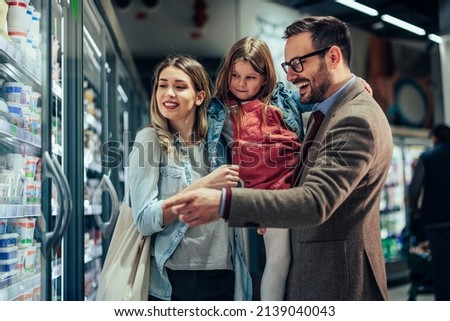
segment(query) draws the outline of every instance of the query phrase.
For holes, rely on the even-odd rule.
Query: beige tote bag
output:
[[[150,237],[142,236],[138,231],[135,226],[131,208],[127,203],[128,197],[126,192],[125,200],[121,206],[120,212],[103,267],[98,290],[96,296],[96,301],[148,301],[148,296],[150,269]]]

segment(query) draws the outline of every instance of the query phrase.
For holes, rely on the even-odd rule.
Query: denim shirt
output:
[[[208,107],[208,126],[207,141],[210,165],[212,169],[219,167],[224,164],[230,163],[229,148],[223,137],[222,133],[227,111],[227,108],[223,101],[222,101],[215,96]],[[300,98],[298,91],[288,91],[281,82],[277,82],[276,86],[270,102],[273,106],[277,106],[281,110],[284,122],[290,130],[294,131],[301,142],[304,138],[304,132],[303,123],[301,115],[304,112],[310,112],[315,104],[305,105],[301,105]]]
[[[137,228],[142,235],[151,235],[150,283],[149,294],[164,300],[170,300],[172,291],[165,266],[166,262],[176,249],[188,228],[187,225],[177,220],[163,228],[163,212],[162,207],[164,199],[173,195],[192,183],[192,171],[190,161],[187,155],[180,149],[184,158],[176,162],[161,149],[157,139],[156,131],[150,127],[146,127],[137,134],[130,156],[129,180],[132,211]],[[250,275],[244,263],[243,240],[240,236],[236,236],[237,229],[229,228],[229,236],[230,248],[235,276],[235,300],[252,300],[252,285]],[[180,147],[180,143],[175,141],[175,148]]]

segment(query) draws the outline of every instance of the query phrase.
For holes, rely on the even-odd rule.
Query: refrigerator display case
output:
[[[382,246],[386,264],[388,284],[402,283],[407,281],[409,276],[409,271],[406,254],[410,245],[408,240],[404,239],[405,229],[409,229],[409,222],[408,187],[412,178],[414,164],[424,150],[430,146],[431,142],[428,138],[428,130],[410,129],[392,127],[394,143],[392,161],[384,187],[382,192],[380,205]]]
[[[109,10],[113,8],[106,4],[91,2],[84,5],[83,37],[83,76],[84,86],[83,90],[84,100],[84,204],[84,256],[85,260],[84,293],[85,300],[94,300],[103,263],[115,225],[119,211],[120,202],[123,198],[125,186],[125,158],[128,153],[128,145],[130,127],[128,115],[134,105],[139,107],[134,110],[139,112],[143,105],[137,105],[142,102],[143,91],[139,91],[139,84],[134,81],[127,63],[121,54],[117,44],[120,42],[120,34],[110,24],[114,17],[107,19]]]
[[[117,155],[117,150],[105,148],[107,142],[120,141],[128,123],[121,115],[133,110],[138,116],[148,100],[120,33],[120,28],[115,22],[110,1],[27,0],[13,1],[0,1],[0,118],[0,300],[83,300],[95,298],[96,282],[113,228],[111,213],[118,212],[118,199],[122,197],[124,185],[124,168],[107,162],[112,153]],[[19,22],[11,20],[7,12],[21,13],[24,20]],[[126,143],[118,146],[120,154],[127,155]]]
[[[0,77],[2,84],[0,94],[0,223],[0,300],[57,300],[61,299],[62,269],[61,242],[69,223],[72,206],[71,191],[63,170],[62,129],[60,125],[63,120],[64,94],[62,87],[64,82],[61,72],[61,58],[64,53],[60,48],[63,31],[63,6],[57,1],[8,1],[0,1],[1,12],[6,13],[1,19],[0,36]]]

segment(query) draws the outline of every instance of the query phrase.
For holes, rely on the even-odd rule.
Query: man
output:
[[[441,124],[435,126],[431,131],[431,137],[433,144],[433,148],[425,152],[421,155],[415,168],[413,178],[411,182],[409,193],[412,213],[416,213],[420,211],[420,216],[421,226],[425,229],[427,238],[430,243],[431,257],[431,272],[434,285],[436,300],[450,300],[450,258],[449,254],[450,250],[450,190],[449,186],[450,178],[450,127]],[[423,193],[422,205],[419,210],[419,202],[422,189]]]
[[[288,278],[286,298],[290,300],[387,300],[387,290],[384,260],[381,244],[379,208],[380,195],[390,164],[392,153],[392,134],[384,113],[361,82],[350,72],[351,41],[348,29],[343,22],[333,17],[311,17],[294,22],[285,29],[285,63],[281,64],[287,73],[287,79],[298,87],[302,104],[316,103],[316,115],[323,115],[307,131],[304,145],[301,150],[303,162],[297,176],[295,187],[287,190],[268,191],[239,188],[216,191],[205,189],[194,191],[166,200],[165,206],[172,207],[188,225],[195,226],[219,219],[221,214],[230,226],[291,228],[292,261]],[[319,128],[315,136],[310,133]]]

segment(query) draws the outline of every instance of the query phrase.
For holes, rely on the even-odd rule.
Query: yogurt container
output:
[[[26,0],[24,1],[16,0],[5,0],[9,6],[8,10],[7,19],[8,29],[13,28],[23,28],[28,31],[29,25],[30,24],[27,18],[27,7],[30,2]]]
[[[12,247],[8,247],[0,248],[0,260],[5,260],[16,259],[17,257],[17,253],[18,247],[16,246],[10,246]]]
[[[0,248],[13,247],[17,245],[17,242],[19,234],[17,233],[9,233],[5,234],[0,234]]]
[[[8,102],[20,104],[21,100],[22,89],[24,85],[23,83],[19,82],[3,82],[3,95],[8,104]]]
[[[5,260],[0,260],[0,273],[5,272],[9,272],[15,270],[16,270],[18,260],[15,258],[13,259]]]
[[[8,112],[12,114],[15,114],[21,116],[22,114],[22,105],[20,103],[12,102],[9,101],[5,104],[7,104]]]
[[[17,244],[19,248],[24,248],[29,247],[33,245],[34,234],[35,224],[36,218],[18,218],[16,219],[12,219],[7,223],[12,225],[15,232],[18,233],[18,237]]]

